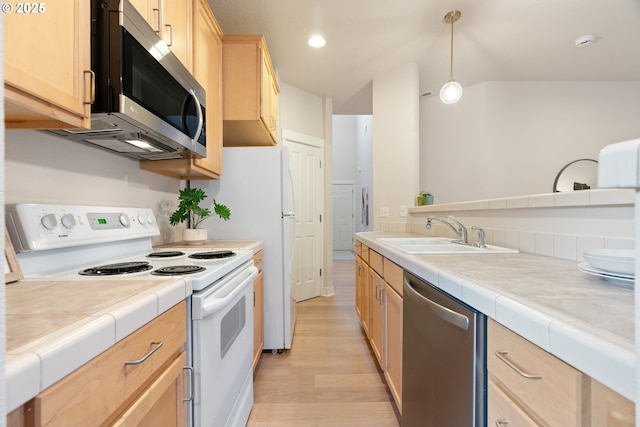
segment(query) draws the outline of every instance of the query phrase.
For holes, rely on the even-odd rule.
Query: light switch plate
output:
[[[388,218],[389,216],[389,208],[387,207],[380,207],[380,217],[383,218]]]
[[[408,212],[407,208],[408,207],[403,205],[401,206],[400,207],[400,217],[407,217]]]

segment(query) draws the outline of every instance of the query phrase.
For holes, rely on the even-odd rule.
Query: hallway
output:
[[[320,297],[298,303],[298,314],[292,349],[281,354],[264,353],[258,368],[254,384],[254,405],[247,427],[313,427],[317,426],[354,427],[398,427],[400,419],[388,389],[365,340],[355,309],[354,260],[334,260],[333,273],[335,296],[327,298]]]

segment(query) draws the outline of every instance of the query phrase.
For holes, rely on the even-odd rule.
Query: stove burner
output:
[[[93,276],[99,276],[118,275],[136,273],[149,270],[153,268],[148,262],[141,261],[139,262],[128,262],[109,264],[86,269],[79,272],[80,275]]]
[[[219,251],[201,252],[190,255],[189,254],[189,258],[194,259],[206,260],[209,259],[218,259],[232,257],[236,255],[233,251],[225,250]]]
[[[178,266],[173,266],[163,267],[155,270],[150,274],[155,275],[179,275],[192,274],[200,272],[206,270],[206,268],[201,266],[189,265],[176,265]]]
[[[147,257],[150,258],[170,258],[185,255],[185,253],[180,251],[156,251],[158,252],[153,252],[148,254]]]

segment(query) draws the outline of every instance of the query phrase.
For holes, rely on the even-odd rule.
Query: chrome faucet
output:
[[[485,242],[485,233],[483,229],[477,226],[472,226],[472,230],[476,231],[478,236],[478,240],[476,244],[474,244],[481,248],[487,247],[486,246],[484,242]]]
[[[467,234],[467,230],[465,226],[460,222],[456,220],[453,216],[448,216],[444,219],[435,216],[431,216],[427,218],[426,229],[430,229],[432,225],[432,221],[436,221],[446,225],[454,231],[458,237],[458,239],[453,242],[468,245]]]

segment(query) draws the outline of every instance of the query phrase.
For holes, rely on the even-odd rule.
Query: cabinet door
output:
[[[207,158],[194,160],[196,165],[218,176],[222,174],[222,76],[222,46],[221,31],[208,5],[206,0],[199,0],[194,3],[193,36],[193,72],[194,76],[206,90],[206,132]]]
[[[403,299],[392,287],[385,283],[385,298],[384,303],[386,318],[384,330],[385,332],[385,342],[386,364],[384,374],[400,413],[402,412],[402,363],[403,321]]]
[[[162,30],[162,10],[160,0],[130,0],[130,2],[134,7],[147,22],[154,31],[159,34]]]
[[[369,337],[372,348],[380,366],[384,367],[382,357],[383,317],[383,307],[382,305],[384,289],[384,280],[373,269],[369,269],[370,305],[369,304],[370,314]]]
[[[113,424],[114,427],[129,426],[160,426],[165,425],[169,426],[184,427],[187,423],[185,396],[185,384],[183,368],[186,364],[186,355],[183,351],[142,393]]]
[[[363,322],[363,301],[364,293],[363,287],[365,271],[364,267],[364,263],[361,257],[357,255],[356,259],[355,270],[355,309],[361,322]]]
[[[187,0],[177,1],[173,0],[164,1],[163,14],[163,19],[161,37],[186,68],[192,71],[192,40],[191,36],[192,16],[192,2]]]
[[[370,336],[369,326],[370,324],[370,315],[371,295],[369,283],[370,283],[370,269],[367,264],[363,262],[362,264],[363,268],[362,272],[363,276],[362,281],[362,291],[361,320],[363,328],[368,339]]]
[[[95,82],[91,75],[90,45],[90,3],[85,0],[33,3],[15,3],[15,5],[42,5],[42,13],[21,14],[16,12],[4,14],[5,127],[10,128],[49,128],[90,127],[90,104]]]
[[[277,143],[278,138],[277,137],[277,91],[275,85],[275,76],[272,75],[269,60],[265,51],[261,48],[261,57],[262,61],[261,66],[261,119],[274,142]]]
[[[254,354],[253,367],[254,373],[256,368],[264,346],[264,272],[260,271],[253,284],[254,298]]]

